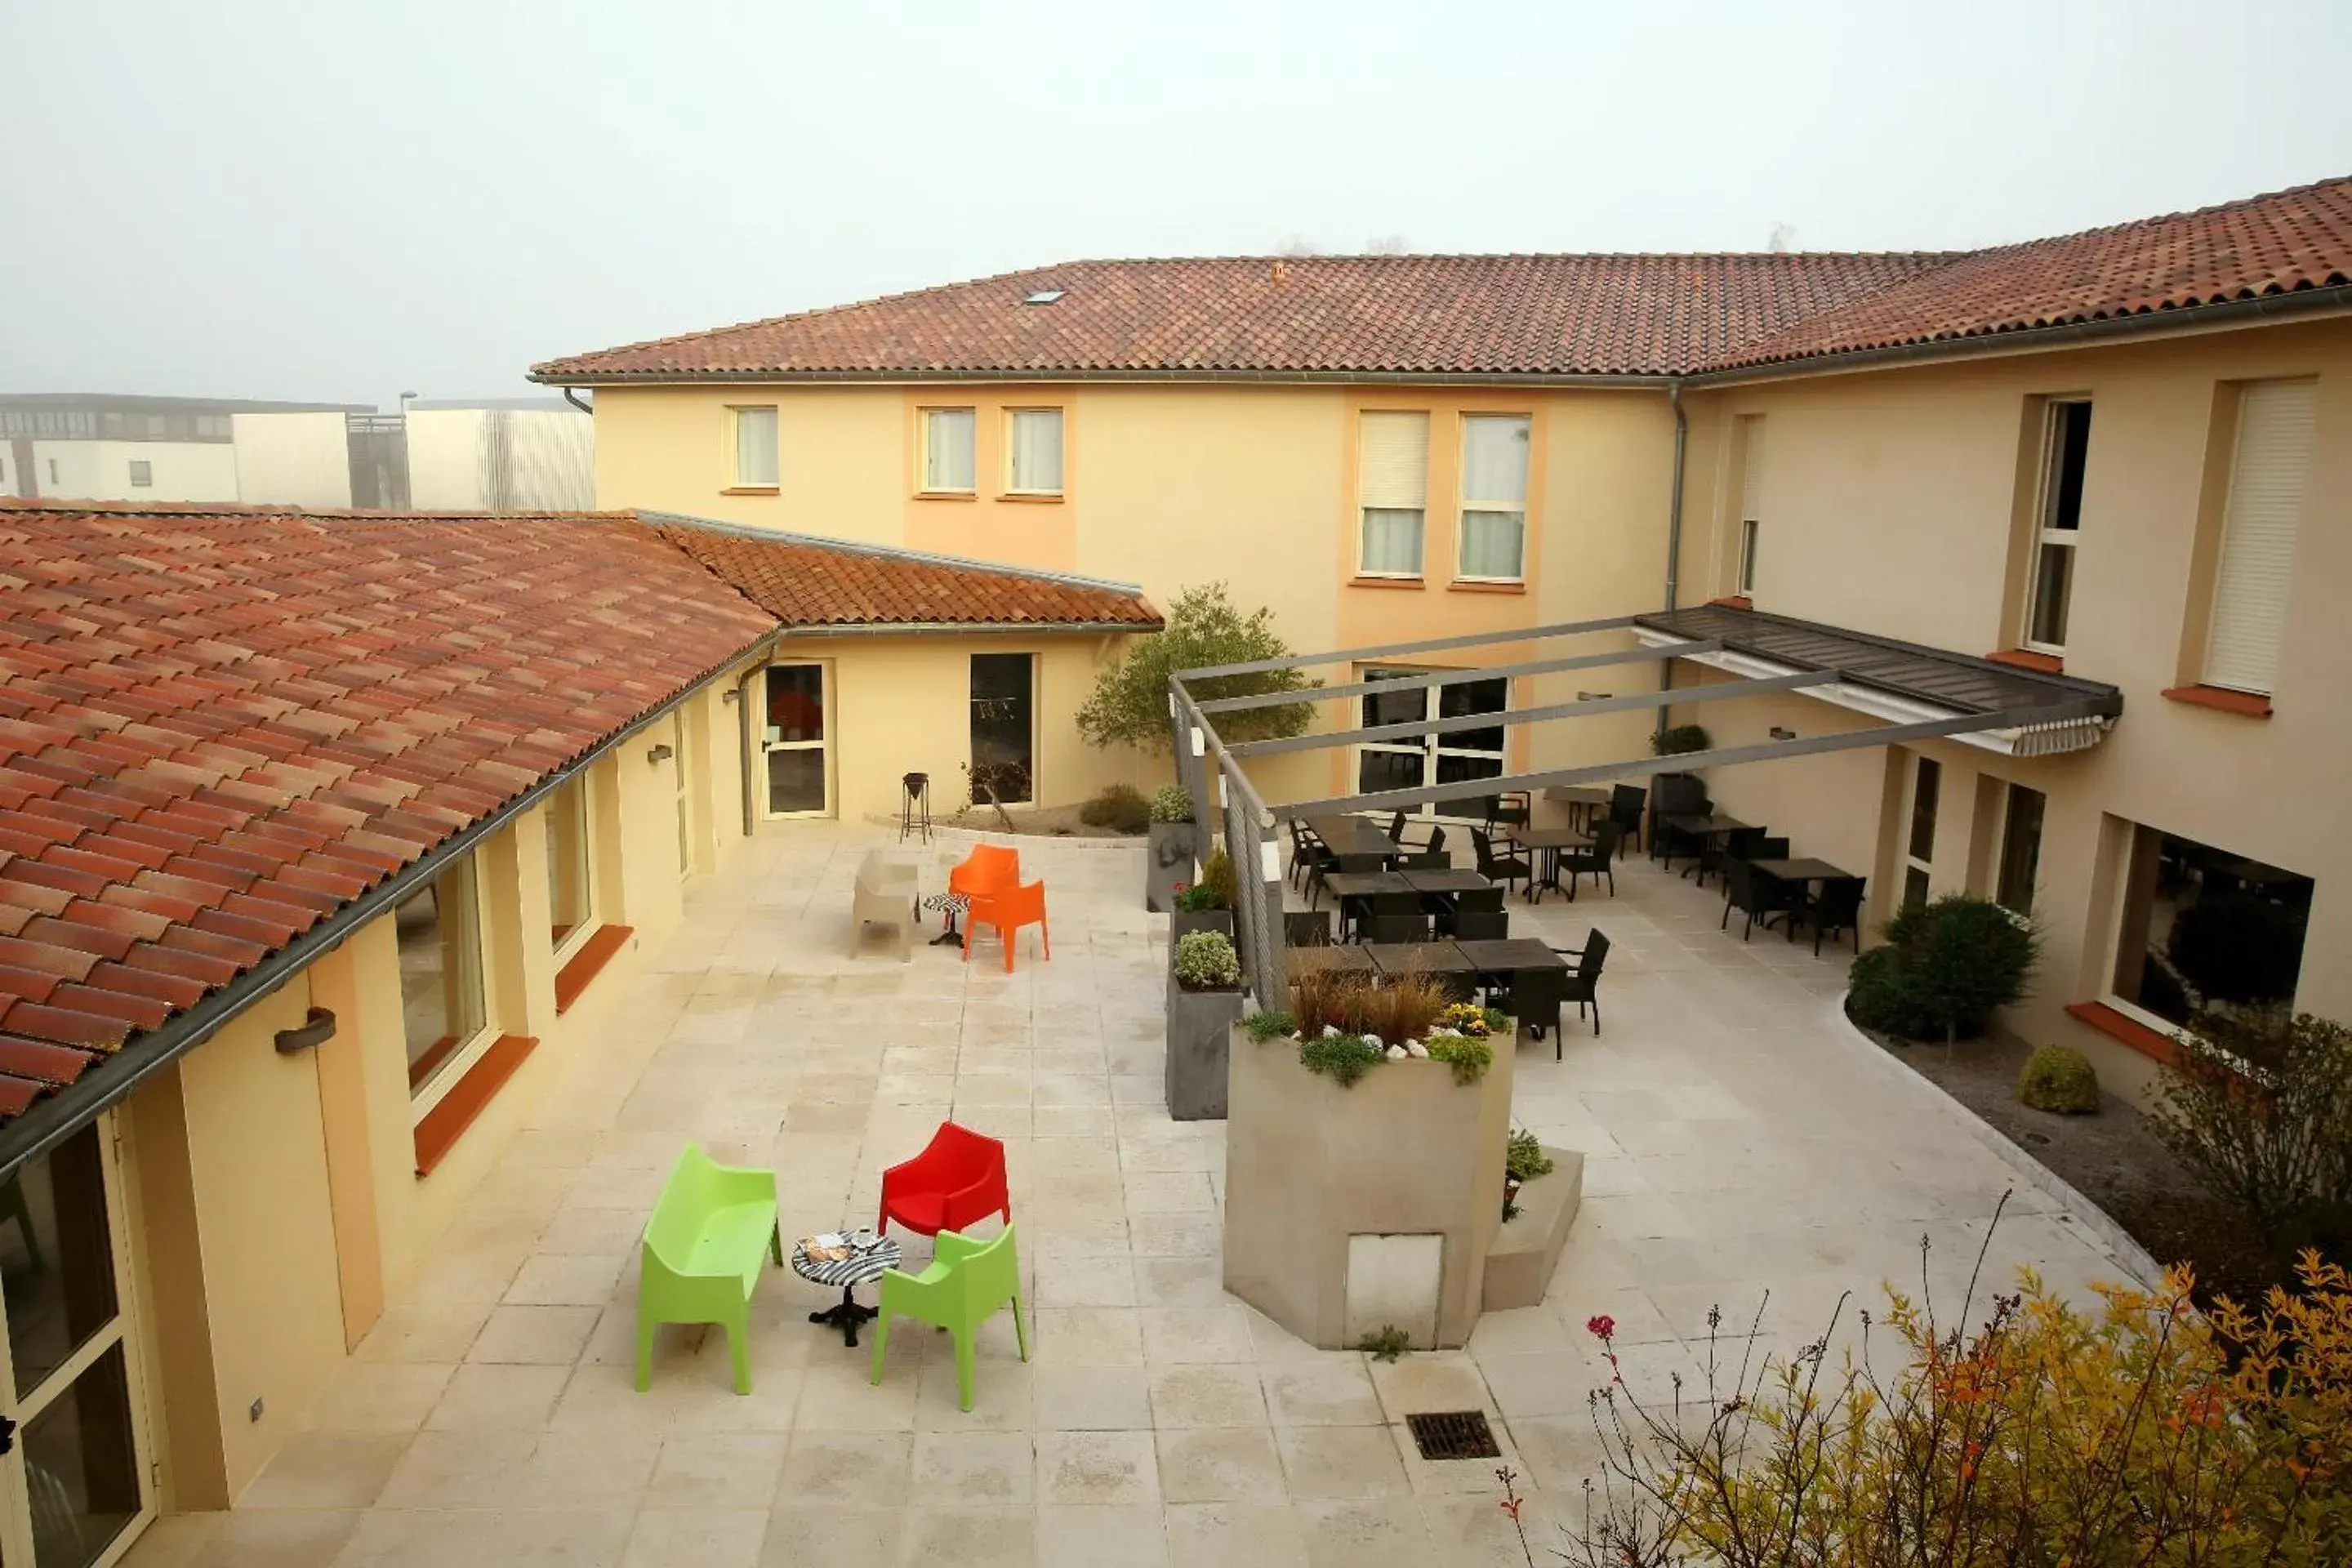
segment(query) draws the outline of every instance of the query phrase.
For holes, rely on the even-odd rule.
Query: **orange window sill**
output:
[[[1363,588],[1420,590],[1425,587],[1425,580],[1422,576],[1398,577],[1357,575],[1349,580],[1348,586]]]
[[[919,489],[915,495],[915,500],[928,501],[942,501],[972,502],[978,500],[976,491],[966,490],[931,491]]]
[[[780,494],[780,487],[773,485],[762,486],[736,486],[724,489],[719,493],[729,496],[772,496]]]
[[[1993,651],[1985,656],[1989,660],[2044,674],[2063,674],[2064,664],[2062,657],[2040,653],[2032,650],[2012,648]]]
[[[623,925],[602,925],[590,934],[557,973],[554,984],[556,1012],[560,1016],[568,1010],[612,958],[633,938],[635,929]]]
[[[421,1178],[429,1175],[528,1058],[538,1043],[536,1037],[509,1035],[501,1036],[414,1128],[415,1173]]]
[[[2273,711],[2271,699],[2266,696],[2201,685],[2191,685],[2163,689],[2161,696],[2171,700],[2252,717],[2269,718]]]
[[[1001,501],[1023,504],[1064,504],[1067,495],[1062,493],[1006,492],[995,498]]]
[[[1447,584],[1449,592],[1510,595],[1523,595],[1528,591],[1524,582],[1513,583],[1456,580]]]
[[[1707,602],[1710,605],[1745,610],[1753,609],[1752,599],[1747,595],[1733,595],[1716,597]]]
[[[2096,1002],[2069,1004],[2064,1010],[2069,1016],[2136,1051],[2168,1067],[2177,1066],[2180,1058],[2179,1046],[2168,1036],[2105,1004]]]

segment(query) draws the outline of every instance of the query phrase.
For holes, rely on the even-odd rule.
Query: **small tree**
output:
[[[1949,894],[1925,905],[1907,905],[1883,928],[1886,945],[1862,955],[1853,967],[1849,1007],[1859,1023],[1915,1039],[1941,1035],[1948,1041],[1981,1035],[1996,1010],[2024,999],[2039,954],[2040,934],[1997,904],[1965,894]]]
[[[2164,1141],[2209,1190],[2244,1211],[2273,1247],[2352,1233],[2352,1028],[2309,1015],[2226,1009],[2194,1014],[2186,1042],[2159,1091],[2155,1127]]]
[[[1081,734],[1098,748],[1128,743],[1153,752],[1167,751],[1172,740],[1168,710],[1169,676],[1181,669],[1283,658],[1292,652],[1274,628],[1271,609],[1263,606],[1244,616],[1231,603],[1225,584],[1221,582],[1185,589],[1172,602],[1162,632],[1140,639],[1120,660],[1104,670],[1076,717]],[[1302,734],[1312,721],[1312,705],[1301,701],[1220,714],[1219,732],[1233,740],[1279,738]],[[1306,690],[1320,684],[1293,669],[1201,680],[1191,689],[1202,700]]]

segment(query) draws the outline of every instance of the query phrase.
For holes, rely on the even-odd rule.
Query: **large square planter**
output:
[[[1392,1323],[1422,1349],[1465,1344],[1483,1308],[1486,1258],[1500,1228],[1516,1028],[1497,1034],[1495,1063],[1475,1085],[1456,1085],[1448,1064],[1416,1058],[1375,1064],[1350,1088],[1306,1068],[1290,1039],[1255,1042],[1236,1028],[1230,1048],[1223,1277],[1225,1288],[1318,1349],[1346,1349]]]
[[[1171,964],[1176,945],[1184,935],[1196,931],[1210,931],[1220,932],[1231,940],[1234,934],[1234,913],[1229,910],[1172,910],[1171,917],[1170,951]]]
[[[1189,990],[1179,984],[1171,973],[1168,982],[1165,1062],[1165,1089],[1170,1116],[1175,1121],[1223,1120],[1227,1114],[1229,1045],[1243,1015],[1244,993],[1240,987],[1212,990]]]
[[[1199,838],[1196,823],[1150,823],[1146,866],[1145,906],[1148,910],[1158,912],[1173,910],[1176,888],[1192,882]]]

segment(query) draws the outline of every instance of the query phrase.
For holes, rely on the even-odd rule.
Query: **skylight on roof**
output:
[[[1024,305],[1036,306],[1049,305],[1057,301],[1064,297],[1065,290],[1055,289],[1038,290],[1030,294],[1024,300]]]

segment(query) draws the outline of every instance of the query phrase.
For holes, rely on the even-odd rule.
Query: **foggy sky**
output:
[[[1784,224],[1802,248],[1956,248],[2068,231],[2352,173],[2352,123],[2338,75],[2352,47],[2352,5],[2074,4],[1387,5],[752,5],[614,2],[1,3],[0,391],[110,391],[360,401],[517,395],[534,360],[1075,257],[1265,252],[1297,240],[1336,251],[1397,237],[1417,251],[1759,249]]]

